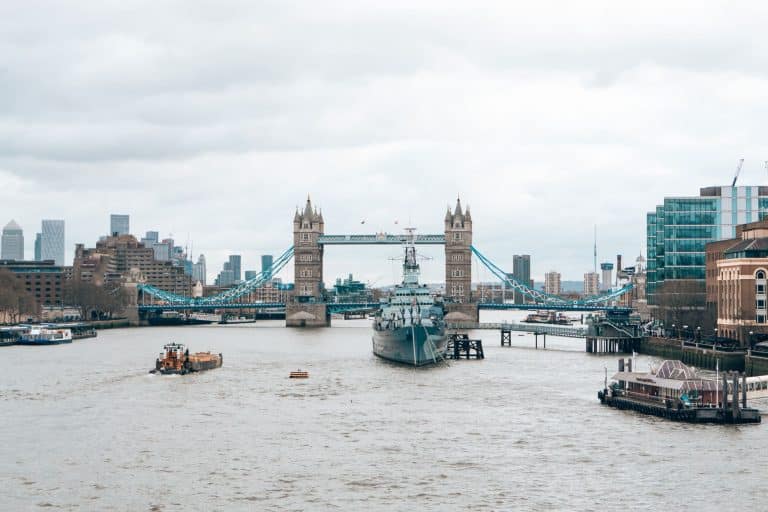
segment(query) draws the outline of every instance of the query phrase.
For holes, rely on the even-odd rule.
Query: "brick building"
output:
[[[155,252],[153,248],[147,247],[132,235],[108,236],[98,242],[95,248],[87,249],[81,244],[77,244],[73,266],[73,275],[74,279],[99,285],[123,283],[131,273],[137,271],[140,279],[149,284],[168,292],[190,296],[192,282],[182,266],[175,265],[173,261],[161,261],[155,259]]]
[[[741,346],[747,346],[753,343],[760,337],[768,335],[768,308],[766,292],[766,279],[768,275],[768,220],[736,226],[737,238],[714,242],[706,245],[706,287],[708,308],[713,308],[716,312],[718,335],[739,340]]]
[[[11,271],[23,284],[26,290],[33,295],[40,306],[61,306],[63,297],[63,285],[71,274],[71,267],[57,266],[53,260],[33,261],[0,260],[0,267]]]

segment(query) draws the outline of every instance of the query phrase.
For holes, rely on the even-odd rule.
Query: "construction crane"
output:
[[[744,159],[743,158],[739,160],[739,162],[736,171],[732,184],[732,187],[735,187],[738,178],[743,165]]]

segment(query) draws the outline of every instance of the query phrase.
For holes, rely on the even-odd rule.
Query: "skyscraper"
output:
[[[0,254],[0,259],[21,261],[24,260],[24,241],[22,228],[12,219],[4,228],[2,232],[2,236]]]
[[[41,261],[42,259],[41,252],[42,234],[40,233],[36,233],[36,235],[34,245],[34,260],[37,261]]]
[[[261,255],[261,269],[263,274],[270,280],[272,276],[271,272],[271,268],[273,263],[273,255]]]
[[[110,214],[110,236],[121,235],[125,235],[130,234],[129,223],[129,215],[125,214]]]
[[[42,220],[41,245],[41,260],[54,260],[56,265],[64,266],[65,242],[65,220]]]
[[[513,277],[519,282],[529,287],[533,287],[530,276],[530,255],[513,255]],[[515,290],[514,295],[514,302],[517,304],[522,304],[525,300],[525,296],[521,293]]]
[[[198,258],[198,261],[193,265],[192,274],[193,281],[199,282],[205,285],[206,283],[206,273],[207,273],[205,256],[201,254]]]
[[[561,274],[555,271],[552,271],[545,273],[545,278],[544,289],[545,293],[553,295],[559,295],[561,292]]]
[[[229,255],[229,268],[233,274],[233,282],[241,282],[241,255]]]

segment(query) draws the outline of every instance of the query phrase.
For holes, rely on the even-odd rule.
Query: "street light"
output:
[[[755,332],[751,331],[749,333],[749,347],[751,350],[753,342],[753,337],[754,333]]]
[[[672,325],[672,331],[673,337],[677,337],[676,327],[674,323]]]
[[[696,337],[699,342],[701,341],[701,327],[699,326],[697,326]]]

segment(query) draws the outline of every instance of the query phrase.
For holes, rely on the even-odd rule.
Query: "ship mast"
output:
[[[419,267],[416,257],[416,253],[415,242],[416,238],[415,233],[416,228],[410,227],[405,228],[406,234],[404,241],[404,248],[405,250],[403,266],[403,285],[418,285]]]

